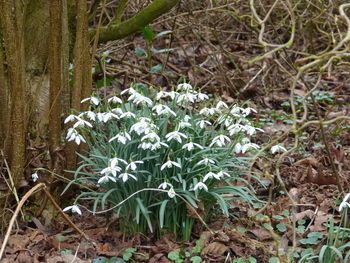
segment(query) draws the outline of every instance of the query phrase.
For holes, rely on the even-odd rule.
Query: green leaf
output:
[[[127,261],[132,257],[132,253],[125,253],[123,254],[123,258],[126,262]]]
[[[273,230],[273,228],[270,224],[266,223],[265,224],[264,222],[263,227],[268,230]]]
[[[312,238],[321,239],[323,237],[322,234],[321,234],[317,232],[310,232],[307,236],[307,237]]]
[[[151,66],[150,73],[160,73],[162,71],[163,67],[161,64],[158,64],[156,65],[152,67]]]
[[[160,49],[151,48],[151,50],[150,48],[151,52],[155,53],[153,54],[167,53],[172,51],[175,50],[174,48]]]
[[[149,42],[153,42],[154,38],[154,33],[152,29],[149,25],[148,25],[144,27],[143,32],[144,39]]]
[[[279,263],[280,261],[278,257],[271,257],[268,262],[271,263]]]
[[[144,49],[140,48],[135,48],[135,54],[139,57],[147,57],[147,53]]]
[[[163,228],[164,224],[165,210],[166,206],[169,201],[170,200],[167,200],[163,201],[160,207],[159,212],[159,218],[160,228]]]
[[[190,261],[194,263],[201,263],[202,261],[201,257],[197,256],[194,256],[190,258]]]
[[[157,34],[156,34],[155,38],[158,38],[164,35],[172,33],[172,31],[170,30],[165,30],[167,31],[163,31]]]
[[[108,259],[105,257],[99,257],[94,259],[93,258],[92,263],[108,263]]]
[[[108,263],[125,263],[125,261],[121,258],[117,257],[113,257],[111,258],[110,258]]]
[[[170,252],[168,253],[168,257],[170,260],[174,260],[174,261],[180,258],[179,256],[179,252],[175,251]]]
[[[283,218],[283,217],[279,215],[275,215],[271,217],[278,220],[282,220]]]
[[[110,78],[107,77],[105,82],[104,79],[101,79],[97,81],[96,85],[97,89],[103,88],[106,83],[106,86],[110,86],[114,79]]]
[[[257,263],[257,260],[253,257],[249,257],[248,259],[249,263]]]
[[[65,238],[64,236],[60,235],[56,236],[55,238],[58,242],[62,242]]]
[[[279,223],[281,224],[277,224],[276,227],[280,232],[285,232],[287,230],[287,226],[286,228],[285,224]]]

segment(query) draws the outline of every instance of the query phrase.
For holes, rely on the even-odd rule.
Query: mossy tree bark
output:
[[[12,175],[16,186],[23,177],[23,172],[25,161],[26,134],[37,135],[37,142],[41,143],[42,138],[48,137],[50,154],[52,158],[56,158],[54,153],[59,149],[62,132],[62,118],[72,109],[79,110],[87,105],[80,106],[80,102],[83,97],[89,97],[91,90],[91,58],[89,41],[95,37],[96,29],[88,29],[88,18],[86,0],[0,0],[0,56],[0,119],[0,149],[4,149],[10,163]],[[125,37],[139,30],[175,6],[181,0],[154,0],[146,7],[133,17],[125,21],[121,19],[123,11],[128,1],[121,0],[116,16],[115,22],[109,26],[100,28],[98,40],[100,43]],[[68,69],[70,60],[74,62],[74,87],[68,88]]]

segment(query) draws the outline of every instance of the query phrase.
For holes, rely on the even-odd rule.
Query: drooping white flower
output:
[[[125,160],[120,158],[115,157],[109,160],[109,162],[111,167],[116,167],[119,163],[120,162],[126,165],[128,164]]]
[[[196,147],[200,149],[203,149],[203,147],[199,144],[191,142],[187,143],[182,146],[182,149],[188,149],[186,150],[191,151]]]
[[[262,129],[253,127],[254,126],[249,125],[245,125],[244,127],[243,125],[243,129],[247,132],[247,134],[251,136],[255,134],[256,132],[256,130],[263,132],[264,132]]]
[[[168,196],[171,198],[173,198],[177,195],[176,194],[173,187],[171,187],[168,192]]]
[[[133,94],[132,93],[128,99],[128,101],[132,101],[133,103],[137,105],[141,104],[142,105],[146,105],[150,107],[151,107],[153,103],[151,99],[135,91]]]
[[[220,178],[225,176],[230,177],[231,177],[230,174],[221,170],[221,172],[220,170],[217,174]]]
[[[200,120],[202,121],[199,121],[195,124],[198,126],[203,129],[203,127],[204,129],[207,124],[209,126],[212,125],[210,121],[204,120]]]
[[[172,184],[171,184],[167,182],[165,182],[161,183],[158,187],[158,189],[163,189],[164,190],[168,188],[168,187],[171,188],[173,187]]]
[[[179,163],[169,160],[168,161],[164,163],[161,167],[161,171],[165,169],[166,168],[172,168],[174,166],[180,168],[181,168],[181,165]]]
[[[208,117],[209,116],[214,115],[218,110],[215,108],[208,108],[204,107],[206,108],[201,109],[199,113],[200,114]]]
[[[240,133],[243,129],[244,131],[244,125],[242,125],[238,123],[234,124],[232,124],[232,125],[228,127],[228,129],[230,136],[235,135],[233,134]]]
[[[203,93],[199,92],[197,95],[197,101],[202,101],[210,99],[209,98],[209,96]]]
[[[115,136],[110,139],[109,142],[111,142],[117,139],[119,143],[126,144],[126,142],[131,140],[131,137],[126,131],[118,133],[116,136]]]
[[[34,173],[30,176],[32,177],[32,181],[35,182],[37,181],[39,177],[37,173]]]
[[[73,126],[73,128],[76,128],[80,126],[80,127],[84,127],[87,126],[91,128],[93,127],[91,123],[82,119],[78,119],[78,120]]]
[[[234,105],[231,110],[230,113],[232,116],[238,117],[242,116],[240,114],[242,108],[241,108],[236,105]]]
[[[103,176],[98,180],[98,184],[106,183],[110,181],[116,182],[116,181],[115,177],[110,176],[107,174]]]
[[[96,106],[99,105],[100,101],[99,98],[92,96],[91,97],[83,99],[81,102],[82,103],[83,103],[90,100],[91,102],[92,103],[96,105]]]
[[[137,178],[133,175],[129,173],[126,171],[125,172],[119,175],[118,178],[120,178],[124,181],[122,182],[126,182],[129,178],[130,177],[137,181]]]
[[[122,95],[126,93],[132,94],[136,92],[137,91],[133,88],[132,87],[128,88],[124,90],[120,93]]]
[[[120,119],[125,118],[136,118],[136,115],[134,113],[130,112],[125,112],[120,115]]]
[[[154,151],[162,147],[168,148],[169,147],[166,143],[160,142],[156,142],[152,144],[150,149],[153,151]]]
[[[76,119],[80,120],[78,119],[80,119],[79,116],[77,116],[73,114],[69,115],[64,121],[64,125],[65,124],[69,122],[74,121]]]
[[[167,140],[167,141],[174,140],[179,141],[177,142],[182,143],[182,138],[188,139],[187,135],[184,134],[178,131],[174,131],[169,133],[165,136]]]
[[[77,205],[71,205],[73,206],[69,206],[63,209],[64,212],[66,212],[70,210],[73,212],[71,213],[76,213],[80,215],[82,215],[82,213],[80,209]]]
[[[153,143],[155,142],[159,142],[160,141],[160,137],[155,133],[153,132],[151,132],[141,138],[141,140],[142,142],[146,140],[147,140]]]
[[[239,154],[242,150],[242,145],[239,141],[238,144],[237,142],[234,149],[237,154]]]
[[[116,108],[111,109],[112,112],[116,114],[121,118],[123,118],[120,116],[124,113],[122,109],[118,107]]]
[[[194,186],[193,190],[195,191],[199,189],[200,190],[205,189],[203,190],[208,191],[208,187],[203,182],[199,182]]]
[[[107,167],[100,171],[102,172],[99,172],[103,175],[107,175],[111,174],[115,177],[117,176],[117,172],[120,172],[121,170],[122,169],[118,166],[109,166]]]
[[[131,126],[130,131],[130,132],[134,131],[135,132],[139,135],[143,134],[141,133],[147,134],[151,132],[153,130],[159,130],[159,127],[158,127],[154,124],[152,122],[149,118],[141,117],[138,121]]]
[[[95,113],[92,111],[85,111],[87,112],[83,112],[78,115],[79,119],[80,118],[86,115],[91,121],[95,121],[96,119],[96,113]]]
[[[192,126],[189,122],[183,121],[181,121],[178,125],[179,129],[182,129],[187,127],[191,127]]]
[[[187,122],[192,119],[191,118],[190,116],[186,114],[183,119],[183,121]]]
[[[166,97],[166,92],[165,92],[161,90],[161,91],[158,92],[156,96],[156,99],[157,101],[161,99]]]
[[[348,200],[350,197],[350,193],[348,193],[344,198],[339,206],[338,211],[341,212],[342,212],[342,211],[346,206],[350,208],[350,204],[349,204]]]
[[[209,172],[204,176],[203,181],[204,182],[208,180],[209,179],[214,178],[218,180],[219,180],[221,179],[221,175],[211,172]]]
[[[214,144],[215,144],[220,147],[222,147],[226,145],[225,141],[230,142],[231,142],[231,139],[229,137],[222,134],[220,135],[219,135],[215,137],[210,145],[211,148]]]
[[[117,104],[115,103],[119,103],[122,104],[123,102],[119,97],[115,96],[114,96],[110,98],[109,97],[108,102],[111,103],[111,102]]]
[[[170,115],[170,114],[176,117],[176,113],[169,108],[168,106],[162,104],[158,104],[152,108],[152,111],[156,111],[157,115]]]
[[[228,109],[228,108],[227,104],[222,101],[219,101],[216,106],[216,109],[219,110],[222,108],[224,108]]]
[[[186,93],[181,94],[177,97],[177,101],[175,101],[179,104],[183,102],[185,103],[190,102],[194,103],[196,99],[196,95],[195,94],[190,92],[186,92]]]
[[[75,128],[69,128],[68,130],[66,139],[69,141],[75,141],[75,142],[78,146],[82,142],[86,143],[85,139],[81,136]]]
[[[260,148],[257,144],[253,143],[246,143],[248,144],[244,144],[242,147],[242,153],[244,153],[248,150],[250,149],[254,149],[256,150]]]
[[[273,154],[280,152],[286,152],[287,150],[286,148],[280,145],[275,145],[271,147],[271,150],[272,154]]]
[[[177,87],[177,90],[180,91],[191,91],[193,89],[191,85],[187,83],[181,83],[183,84],[179,84]]]
[[[204,159],[198,162],[195,166],[202,165],[202,164],[206,165],[211,164],[215,164],[215,161],[211,159],[207,158],[204,158]]]
[[[130,170],[135,171],[137,168],[137,164],[142,164],[145,162],[141,161],[133,161],[129,163],[126,167],[127,170],[132,169]]]
[[[252,112],[258,113],[257,112],[255,109],[248,107],[247,108],[243,108],[241,109],[242,115],[246,117],[247,116]]]
[[[109,121],[109,120],[113,118],[118,119],[119,119],[119,116],[111,112],[106,112],[104,113],[103,114],[103,122],[105,123]]]

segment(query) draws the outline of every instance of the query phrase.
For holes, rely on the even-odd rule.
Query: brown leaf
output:
[[[228,249],[226,245],[225,245],[220,242],[212,242],[214,243],[210,243],[208,246],[204,247],[201,253],[203,255],[208,255],[206,254],[215,255],[223,255],[227,250]]]

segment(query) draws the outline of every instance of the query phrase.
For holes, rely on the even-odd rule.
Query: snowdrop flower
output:
[[[126,182],[129,178],[130,177],[137,181],[137,178],[133,175],[129,173],[128,174],[126,170],[124,173],[120,174],[118,178],[122,178],[123,182]]]
[[[141,161],[133,161],[129,163],[126,167],[127,170],[130,169],[133,171],[135,171],[137,168],[137,164],[142,164],[145,162]]]
[[[96,114],[94,112],[90,111],[85,111],[87,112],[83,112],[77,116],[80,118],[85,115],[87,115],[87,116],[91,121],[95,121],[96,119]]]
[[[73,212],[71,213],[76,213],[80,215],[82,215],[82,213],[80,209],[77,205],[71,205],[73,206],[69,206],[63,209],[64,212],[66,212],[70,210]]]
[[[141,141],[149,140],[151,142],[158,142],[160,141],[160,137],[155,133],[154,132],[150,132],[150,133],[146,135],[141,138]]]
[[[242,144],[238,142],[238,144],[237,142],[234,149],[237,154],[239,154],[242,150]]]
[[[103,121],[104,123],[108,122],[111,118],[119,119],[119,116],[111,112],[105,112],[103,116]]]
[[[32,177],[32,181],[35,182],[37,181],[39,177],[37,173],[34,173],[30,176]]]
[[[91,128],[93,127],[91,123],[82,119],[79,119],[73,126],[73,128],[76,128],[80,126],[83,127],[87,126]]]
[[[346,207],[350,207],[350,205],[348,201],[348,200],[350,197],[350,193],[348,193],[344,198],[339,206],[338,211],[341,212],[343,212],[341,211],[345,208],[344,207],[348,206]]]
[[[111,111],[116,114],[119,115],[120,118],[123,118],[120,116],[124,113],[122,109],[118,107],[117,108],[113,108]]]
[[[210,172],[206,174],[203,179],[203,182],[207,181],[209,179],[214,178],[218,180],[222,179],[221,178],[221,175],[211,172]]]
[[[187,83],[181,83],[183,84],[179,84],[177,87],[177,90],[180,91],[189,91],[193,89],[191,85]]]
[[[175,166],[179,168],[181,168],[181,165],[179,163],[169,160],[168,161],[164,163],[161,167],[161,171],[165,169],[166,168],[173,168],[171,167]]]
[[[171,187],[168,192],[168,196],[171,198],[173,198],[177,195],[176,194],[173,187]]]
[[[187,92],[183,94],[181,94],[179,95],[176,102],[179,104],[182,102],[186,102],[184,103],[190,102],[194,103],[196,98],[196,95],[192,93],[188,92]]]
[[[110,181],[116,182],[116,179],[114,177],[110,176],[107,174],[103,176],[98,180],[98,184],[106,183]]]
[[[186,150],[191,151],[196,147],[200,149],[202,149],[204,148],[200,145],[196,143],[191,142],[184,144],[182,147],[182,149],[188,149]]]
[[[209,146],[211,147],[215,144],[220,147],[226,146],[225,145],[225,141],[230,142],[231,142],[230,138],[229,137],[222,134],[220,135],[215,137],[212,142]]]
[[[98,112],[96,115],[98,121],[103,122],[104,117],[104,113]]]
[[[221,170],[221,172],[220,170],[217,174],[218,177],[224,177],[225,176],[230,177],[230,174]]]
[[[178,129],[182,129],[187,127],[191,127],[192,126],[189,122],[183,121],[180,122],[178,127],[180,128]]]
[[[158,187],[158,189],[163,189],[164,190],[168,188],[168,187],[172,188],[173,187],[172,184],[171,184],[167,182],[165,182],[161,183]]]
[[[202,164],[207,165],[210,163],[213,164],[215,164],[215,161],[211,159],[207,158],[204,158],[204,159],[198,162],[195,166],[202,165]]]
[[[200,190],[205,189],[203,190],[208,191],[208,188],[204,183],[200,182],[196,184],[193,189],[195,191],[199,189]]]
[[[242,114],[245,118],[247,116],[252,112],[258,113],[257,112],[255,109],[249,107],[241,109]]]
[[[120,158],[115,157],[109,160],[111,168],[112,167],[116,167],[116,165],[120,162],[125,164],[126,165],[128,164],[125,160]]]
[[[146,105],[150,107],[151,107],[153,103],[151,99],[137,92],[134,92],[128,99],[128,101],[131,101],[137,105],[139,104]]]
[[[160,104],[158,104],[152,108],[152,111],[156,111],[157,115],[168,115],[170,114],[176,117],[176,113],[169,108],[168,106]]]
[[[185,138],[186,140],[188,137],[186,135],[178,131],[174,131],[169,133],[165,136],[167,139],[167,141],[173,140],[173,139],[179,142],[180,143],[182,143],[182,139],[181,137]]]
[[[153,144],[149,142],[145,142],[141,143],[138,147],[140,150],[140,148],[144,150],[151,149]]]
[[[271,149],[272,154],[274,154],[280,152],[286,152],[287,150],[286,148],[280,145],[274,145],[276,146],[272,146]]]
[[[129,140],[129,141],[131,140],[131,136],[125,131],[126,132],[121,132],[119,133],[115,136],[110,139],[109,142],[111,142],[117,139],[118,141],[119,142],[123,144],[126,144],[126,141]]]
[[[91,102],[97,106],[97,104],[98,106],[100,102],[99,98],[92,96],[93,97],[86,98],[81,101],[81,103],[83,103],[90,100]]]
[[[197,101],[201,101],[208,100],[209,99],[208,95],[207,95],[203,93],[199,92],[197,95]]]
[[[68,141],[75,141],[75,142],[78,146],[82,142],[86,143],[85,139],[81,136],[75,128],[69,128],[68,130],[66,139],[68,139]]]
[[[244,144],[242,147],[242,153],[244,153],[248,150],[252,148],[257,150],[257,149],[261,148],[256,144],[252,143],[246,143],[248,144]]]
[[[243,129],[244,131],[244,125],[242,125],[238,123],[234,124],[228,127],[228,129],[230,136],[231,136],[242,131]]]
[[[251,136],[256,133],[256,129],[257,130],[264,132],[262,129],[253,127],[254,126],[249,125],[245,125],[244,128],[244,129],[247,133],[247,134]]]
[[[187,122],[192,119],[191,118],[190,116],[186,114],[183,119],[183,121]]]
[[[166,92],[165,92],[161,90],[161,91],[158,92],[156,96],[156,100],[159,100],[166,97]]]
[[[230,112],[231,114],[232,115],[236,117],[240,117],[241,108],[236,105],[234,105],[231,110]]]
[[[139,135],[141,135],[143,133],[147,134],[148,132],[149,134],[150,128],[149,130],[150,124],[144,119],[146,118],[141,118],[140,120],[131,126],[130,131],[130,132],[134,131],[135,132]]]
[[[122,95],[126,93],[132,94],[136,92],[136,90],[131,87],[130,88],[123,90],[120,94]]]
[[[227,104],[222,101],[219,101],[216,106],[216,109],[219,110],[222,108],[224,108],[228,109],[228,108]]]
[[[217,111],[217,109],[215,108],[208,108],[204,107],[206,108],[201,109],[199,113],[200,114],[205,116],[209,116],[214,115]]]
[[[109,104],[110,103],[112,102],[113,103],[118,103],[122,104],[123,103],[121,99],[119,97],[115,96],[114,96],[108,99]]]
[[[107,167],[102,170],[101,170],[100,174],[105,175],[103,174],[107,175],[111,174],[115,177],[117,176],[117,172],[120,172],[121,170],[121,168],[117,166],[109,166]]]
[[[125,112],[121,114],[120,116],[121,120],[123,118],[136,118],[136,115],[134,113],[130,112]]]
[[[78,119],[80,119],[79,116],[77,116],[73,114],[70,115],[65,119],[64,124],[68,123],[69,122],[74,121],[76,119],[80,120]]]
[[[161,142],[157,142],[153,144],[152,144],[150,149],[153,151],[158,149],[162,147],[162,146],[166,148],[170,147],[165,143]]]
[[[202,120],[200,121],[199,121],[195,124],[198,126],[203,129],[203,127],[204,129],[207,124],[209,126],[212,125],[210,121]]]

